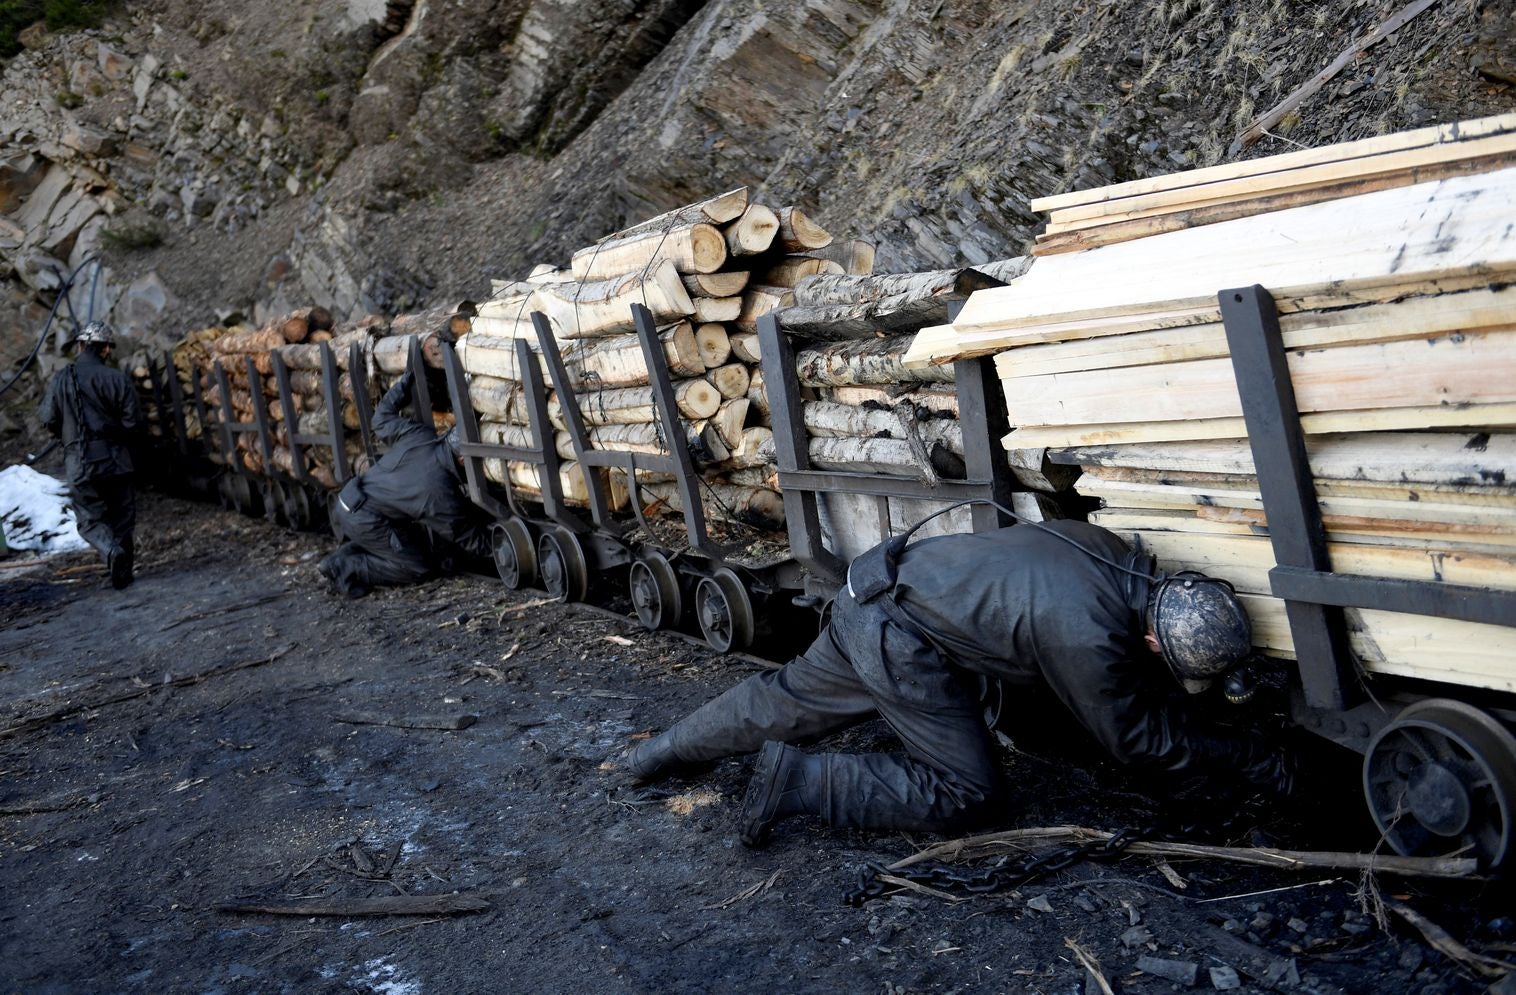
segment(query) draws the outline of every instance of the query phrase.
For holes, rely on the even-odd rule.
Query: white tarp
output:
[[[24,465],[13,465],[0,470],[0,526],[3,530],[6,543],[11,549],[35,551],[44,555],[87,549],[87,545],[78,535],[73,511],[69,503],[66,484]]]

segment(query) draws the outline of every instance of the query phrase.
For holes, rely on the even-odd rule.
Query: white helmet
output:
[[[74,341],[80,344],[93,342],[108,345],[113,345],[115,341],[113,329],[107,322],[100,320],[91,320],[78,333]]]

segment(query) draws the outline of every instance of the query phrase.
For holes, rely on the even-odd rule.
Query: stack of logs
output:
[[[1415,172],[1386,173],[1384,188],[1335,200],[1313,190],[1311,203],[1251,204],[1247,215],[1040,258],[1015,285],[975,294],[951,326],[924,330],[912,346],[911,363],[996,354],[1012,431],[1006,446],[1050,453],[1055,465],[1078,477],[1076,491],[1104,505],[1089,518],[1155,554],[1167,569],[1197,569],[1233,582],[1248,607],[1257,647],[1281,658],[1295,655],[1284,603],[1273,595],[1268,573],[1276,564],[1233,362],[1218,292],[1259,284],[1271,290],[1333,568],[1345,573],[1516,590],[1516,294],[1510,283],[1516,275],[1516,173],[1509,150],[1492,155],[1485,139],[1461,141],[1462,125],[1434,147],[1453,175],[1414,186]],[[1516,652],[1516,629],[1420,615],[1347,608],[1349,640],[1365,670],[1516,691],[1508,662]],[[1244,164],[1268,190],[1297,184],[1290,174],[1317,170],[1296,153],[1278,163],[1262,158]],[[1089,203],[1116,203],[1132,191],[1120,187],[1081,193]],[[1312,162],[1365,153],[1361,146],[1311,150]],[[1210,192],[1177,176],[1165,185],[1204,200]],[[1419,136],[1411,133],[1375,140],[1390,146]]]
[[[213,368],[218,361],[226,374],[234,420],[254,422],[256,409],[247,371],[248,358],[256,369],[272,437],[272,469],[287,476],[297,476],[288,424],[273,371],[273,356],[278,353],[289,371],[292,402],[297,417],[296,434],[327,435],[331,427],[322,384],[321,344],[328,344],[340,374],[336,392],[341,401],[341,443],[350,466],[359,471],[367,464],[352,381],[356,374],[373,405],[405,370],[412,338],[421,338],[426,366],[441,369],[440,344],[467,330],[472,305],[466,302],[388,319],[373,314],[336,326],[325,308],[302,308],[259,327],[212,328],[190,333],[173,351],[186,398],[191,394],[191,378],[197,378],[213,424],[221,417],[221,390]],[[331,446],[306,446],[304,471],[317,483],[332,489],[337,486]],[[260,442],[255,433],[240,433],[234,439],[243,467],[254,473],[266,473]],[[208,433],[212,461],[228,463],[218,432]],[[450,412],[432,412],[433,423],[440,432],[453,424]],[[352,344],[360,344],[360,369],[350,370]],[[434,390],[434,405],[445,398]]]
[[[531,445],[514,350],[518,338],[540,348],[528,316],[536,310],[547,316],[593,449],[656,455],[670,452],[656,419],[648,373],[632,321],[631,304],[646,305],[656,322],[688,446],[701,478],[707,518],[772,531],[783,529],[783,508],[773,475],[767,395],[763,386],[756,323],[760,316],[793,303],[796,285],[809,277],[869,272],[873,248],[864,242],[836,242],[798,207],[771,208],[752,201],[744,187],[621,230],[575,253],[568,269],[541,267],[522,282],[496,284],[493,300],[482,304],[459,350],[484,441],[519,446]],[[569,504],[586,503],[586,487],[563,416],[561,397],[549,397],[549,412],[563,464],[563,491]],[[680,513],[680,493],[666,475],[639,474],[639,490],[653,513]],[[529,497],[541,494],[537,468],[531,464],[487,462],[486,475]],[[611,471],[603,481],[614,508],[629,506],[627,483]]]
[[[817,469],[894,475],[927,481],[965,478],[963,434],[953,367],[907,368],[902,361],[915,333],[922,327],[947,321],[949,303],[966,300],[973,291],[1012,280],[1026,268],[1029,260],[1014,258],[963,268],[908,274],[815,275],[800,281],[794,289],[794,305],[776,314],[779,329],[792,343],[810,466]],[[846,561],[886,537],[874,524],[882,520],[874,498],[847,494],[820,494],[818,504],[826,546]],[[887,502],[890,531],[899,531],[940,508],[940,503],[917,499],[889,498]],[[924,534],[970,530],[965,508],[929,523]]]

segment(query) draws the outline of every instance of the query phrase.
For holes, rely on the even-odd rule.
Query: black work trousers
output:
[[[70,484],[70,495],[79,535],[106,559],[117,549],[130,554],[134,552],[134,532],[136,520],[133,474],[113,474],[89,478]]]
[[[689,763],[754,751],[768,740],[794,742],[823,736],[879,714],[900,738],[906,754],[826,754],[819,815],[832,826],[938,831],[964,830],[998,816],[1005,789],[980,706],[967,680],[921,637],[891,621],[879,607],[859,604],[845,591],[837,597],[831,623],[806,651],[779,670],[757,674],[698,709],[669,730],[675,755]]]
[[[322,562],[323,571],[343,594],[362,595],[379,586],[397,586],[421,582],[433,576],[434,571],[427,544],[420,528],[405,522],[393,522],[363,506],[352,512],[339,504],[337,510],[338,524],[344,540],[343,544]]]

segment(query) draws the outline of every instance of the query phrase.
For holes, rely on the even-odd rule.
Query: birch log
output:
[[[745,397],[751,385],[751,374],[747,366],[741,363],[731,363],[708,371],[705,378],[712,383],[723,398],[730,399]]]
[[[750,273],[745,271],[728,271],[705,274],[681,274],[681,280],[692,297],[699,296],[718,298],[735,296],[739,295],[749,282]]]
[[[758,282],[770,286],[793,288],[803,279],[814,276],[837,275],[845,275],[845,269],[839,264],[829,260],[806,256],[787,256],[760,274]]]
[[[761,359],[760,343],[757,333],[751,332],[739,332],[728,336],[732,354],[737,360],[754,365],[760,364]]]
[[[963,453],[962,428],[956,420],[947,418],[917,419],[914,406],[904,402],[909,412],[904,419],[896,411],[854,407],[823,401],[814,401],[803,404],[803,416],[807,432],[814,437],[867,437],[905,440],[912,431],[927,445],[940,445],[961,457]]]
[[[833,261],[842,266],[846,274],[858,276],[872,274],[874,265],[875,251],[874,245],[866,240],[854,240],[834,242],[825,247],[810,251],[808,255]]]
[[[482,375],[475,375],[470,378],[468,389],[469,398],[476,414],[483,419],[522,425],[529,424],[530,417],[528,403],[522,388],[517,381]]]
[[[924,273],[865,276],[815,276],[800,280],[794,288],[794,306],[786,308],[779,318],[780,327],[788,334],[827,340],[870,337],[880,332],[914,331],[924,326],[947,322],[949,302],[966,300],[973,292],[1001,285],[1030,264],[1023,258],[978,267],[933,271]]]
[[[744,397],[725,401],[710,419],[710,425],[717,433],[729,451],[741,446],[745,425],[751,403]]]
[[[708,517],[722,521],[752,526],[765,531],[778,531],[784,528],[784,509],[781,495],[768,489],[718,483],[702,484],[702,503]],[[682,499],[678,487],[673,484],[649,482],[638,487],[645,498],[654,500],[674,513],[683,513]]]
[[[430,333],[441,335],[444,341],[450,341],[468,333],[472,316],[476,313],[476,307],[472,301],[463,301],[456,305],[442,305],[418,312],[398,315],[391,320],[387,335],[422,335]]]
[[[570,339],[605,336],[634,330],[631,304],[644,304],[651,312],[656,323],[666,323],[686,317],[694,311],[693,305],[672,263],[665,260],[646,273],[638,272],[596,283],[558,284],[544,285],[539,295],[559,337]]]
[[[959,408],[955,386],[927,386],[903,392],[898,387],[876,386],[841,386],[820,389],[822,399],[850,406],[865,406],[883,409],[893,409],[900,401],[907,401],[915,406],[922,417],[935,416],[959,417]]]
[[[924,382],[950,383],[955,379],[951,366],[937,366],[920,369],[907,369],[902,360],[911,342],[910,335],[841,343],[800,351],[796,356],[796,372],[799,383],[808,386],[826,387]]]
[[[593,340],[580,340],[566,350],[565,365],[569,376],[576,386],[592,384],[605,387],[637,386],[649,383],[649,373],[638,337],[634,333]],[[706,371],[693,329],[688,322],[680,322],[659,331],[663,354],[671,376],[680,378],[700,376]]]
[[[770,407],[768,397],[764,385],[762,367],[754,368],[751,376],[747,398],[751,403],[753,409],[757,411],[759,416],[766,423],[770,417]]]
[[[730,338],[724,326],[717,321],[698,325],[695,329],[696,342],[701,354],[702,362],[707,369],[713,369],[725,365],[730,361],[733,350]]]
[[[793,302],[793,292],[785,288],[760,285],[749,285],[742,297],[743,306],[735,322],[744,331],[755,331],[758,318],[773,311],[789,307]]]
[[[516,382],[522,380],[522,372],[517,363],[517,339],[472,333],[460,339],[454,348],[464,371],[475,376],[481,375]],[[546,377],[546,363],[540,355],[534,352],[541,372]]]
[[[787,252],[805,252],[826,247],[833,241],[832,236],[798,208],[793,206],[781,208],[777,213],[779,228],[777,240]]]
[[[807,442],[811,464],[818,469],[844,470],[925,476],[909,443],[895,439],[861,438],[812,438]],[[931,468],[942,477],[962,479],[964,475],[964,461],[941,445],[932,445],[930,449]]]
[[[504,484],[508,478],[512,487],[523,496],[540,498],[542,494],[541,474],[543,469],[540,464],[486,458],[483,465],[486,478],[498,484]],[[578,461],[568,460],[559,466],[560,489],[565,503],[580,507],[588,506],[588,484]],[[623,510],[630,504],[624,476],[601,469],[595,469],[605,485],[603,489],[612,510]]]
[[[481,421],[479,428],[480,432],[480,441],[485,444],[530,449],[534,446],[531,429],[523,425],[489,421]]]
[[[696,296],[691,298],[694,307],[692,318],[695,323],[724,322],[737,320],[742,312],[743,300],[741,296],[736,296],[717,298]]]
[[[778,218],[774,211],[762,205],[751,204],[741,216],[723,227],[729,255],[735,257],[756,255],[767,251],[774,242],[778,234],[779,225]]]
[[[652,268],[662,261],[669,261],[679,273],[712,273],[719,269],[727,257],[726,242],[721,232],[711,224],[700,223],[679,226],[669,229],[657,229],[599,243],[575,252],[570,263],[575,279],[585,282],[600,281]]]
[[[624,239],[632,235],[651,230],[661,231],[680,224],[706,223],[721,225],[740,217],[749,205],[749,188],[744,186],[696,203],[680,207],[607,236],[600,241]]]
[[[651,423],[658,418],[650,387],[633,387],[582,391],[577,394],[579,409],[586,423],[592,425]],[[722,398],[713,386],[702,378],[675,382],[672,386],[676,406],[682,416],[693,421],[703,420],[715,415],[721,406]],[[559,429],[564,428],[561,402],[556,393],[548,401],[549,420]]]

